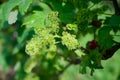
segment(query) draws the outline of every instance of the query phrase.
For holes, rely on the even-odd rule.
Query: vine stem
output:
[[[114,3],[113,4],[115,11],[116,16],[117,15],[120,15],[120,10],[117,0],[110,0]]]
[[[112,57],[117,50],[120,49],[120,43],[117,44],[113,46],[109,49],[107,49],[105,54],[104,54],[102,59],[104,60],[108,60],[107,59]]]

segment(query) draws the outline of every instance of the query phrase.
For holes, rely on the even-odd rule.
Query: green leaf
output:
[[[46,17],[46,13],[39,11],[34,11],[34,13],[26,18],[25,19],[23,25],[26,25],[27,28],[36,27],[44,27],[45,25],[44,24]]]
[[[46,6],[46,4],[41,2],[40,4],[39,2],[39,6],[43,8],[43,11],[33,11],[33,14],[31,15],[27,15],[29,16],[25,18],[23,25],[25,25],[29,28],[34,27],[44,27],[45,26],[44,22],[45,23],[46,18],[48,14],[51,10],[47,4]]]
[[[63,22],[67,23],[73,20],[73,19],[75,15],[75,9],[73,5],[74,4],[69,3],[65,3],[65,5],[61,5],[63,4],[60,2],[58,4],[58,1],[54,1],[54,3],[52,0],[52,4],[54,9],[55,10],[59,12],[60,20]]]
[[[99,49],[97,48],[93,50],[90,50],[90,56],[92,63],[93,61],[92,66],[90,64],[89,67],[97,69],[102,69],[101,58],[102,58],[102,54],[100,52],[99,54]]]
[[[80,65],[79,72],[83,74],[87,73],[86,72],[86,68],[91,65],[91,64],[89,56],[83,55],[82,57],[82,61]]]
[[[105,26],[99,30],[98,35],[98,41],[101,46],[107,49],[111,47],[113,45],[112,36],[110,36],[110,34],[111,28],[106,26]]]
[[[85,74],[86,72],[86,67],[81,67],[80,65],[79,71],[80,73]]]
[[[24,69],[26,73],[31,73],[31,70],[36,66],[37,62],[33,57],[29,59],[28,59],[26,63],[25,64]]]
[[[19,9],[22,15],[23,14],[24,15],[27,10],[32,2],[32,0],[21,0],[21,3],[19,5]]]
[[[22,45],[26,42],[25,41],[30,33],[30,31],[33,31],[30,29],[26,29],[21,31],[23,32],[22,35],[17,37],[17,39],[18,45]]]
[[[19,52],[20,48],[20,46],[18,44],[17,47],[16,45],[14,49],[13,47],[13,52],[12,53],[14,54],[18,52]]]
[[[9,20],[8,19],[8,16],[11,10],[21,3],[22,0],[9,0],[3,7],[3,16],[5,21]]]
[[[51,9],[47,4],[40,2],[39,5],[41,8],[42,6],[43,12],[48,13],[50,13]]]
[[[120,28],[120,16],[114,15],[109,19],[109,21],[112,27],[113,26],[119,26]]]
[[[40,80],[40,78],[34,73],[30,73],[22,80]]]

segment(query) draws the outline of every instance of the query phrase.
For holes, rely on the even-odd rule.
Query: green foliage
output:
[[[22,0],[20,4],[19,5],[19,11],[22,12],[20,13],[24,15],[25,13],[26,11],[27,13],[27,8],[28,10],[29,6],[32,2],[32,0]]]
[[[34,14],[30,16],[29,16],[26,18],[25,19],[23,25],[28,25],[26,27],[30,28],[33,27],[44,27],[44,23],[46,15],[45,17],[45,13],[38,11],[34,11]]]
[[[27,75],[24,79],[25,80],[40,80],[38,76],[34,73],[31,73]]]
[[[75,76],[76,72],[83,73],[80,75],[90,72],[91,75],[94,75],[93,72],[99,69],[104,69],[106,66],[101,63],[104,57],[108,56],[113,54],[107,54],[108,50],[114,54],[119,48],[110,49],[117,44],[120,44],[119,34],[120,28],[120,15],[116,15],[116,13],[112,12],[109,6],[104,3],[108,3],[113,7],[110,3],[102,0],[45,0],[9,0],[0,5],[0,75],[2,70],[4,66],[4,70],[2,72],[9,73],[9,69],[12,69],[14,73],[13,76],[15,75],[15,80],[22,80],[20,79],[27,80],[63,80],[61,79],[68,80],[70,77],[64,77],[63,79],[64,74],[69,76],[67,73],[66,69],[68,69],[68,72],[74,75],[70,75]],[[93,48],[89,48],[89,41],[96,41],[97,45],[91,44]],[[95,22],[100,22],[99,28],[92,24],[93,20]],[[69,69],[72,69],[71,72],[69,72]],[[77,79],[71,79],[72,80],[79,80]],[[120,73],[116,72],[116,74],[120,74]],[[101,80],[103,79],[95,78]],[[79,78],[83,80],[85,79]],[[106,80],[109,78],[105,78]],[[96,24],[98,23],[93,23]]]
[[[100,29],[98,34],[99,44],[101,44],[101,46],[105,48],[109,48],[113,45],[112,36],[110,36],[110,32],[111,28],[106,26]],[[103,37],[103,35],[104,35],[104,36]]]
[[[2,11],[3,11],[3,18],[6,22],[8,20],[8,16],[11,10],[21,3],[21,0],[9,0],[8,2],[4,4]]]

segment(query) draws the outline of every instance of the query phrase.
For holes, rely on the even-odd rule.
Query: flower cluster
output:
[[[41,40],[38,36],[34,36],[30,41],[29,40],[26,46],[26,53],[30,55],[40,54],[39,53],[41,48],[41,44],[40,40]]]
[[[36,33],[33,38],[29,41],[28,42],[26,46],[26,52],[30,55],[40,54],[40,53],[43,49],[47,49],[47,45],[55,44],[55,42],[54,35],[52,34],[50,34],[50,30],[45,28],[35,28],[35,33]]]
[[[26,46],[26,53],[30,55],[42,54],[41,53],[41,51],[44,51],[42,50],[47,51],[55,52],[56,50],[55,40],[54,37],[56,35],[52,34],[57,32],[59,27],[58,18],[58,12],[52,12],[48,14],[48,18],[49,22],[50,22],[48,26],[50,27],[43,27],[45,28],[41,27],[43,28],[39,27],[34,27],[35,34],[33,38],[29,41],[28,42]]]
[[[52,13],[48,14],[48,19],[50,22],[49,21],[49,26],[52,30],[54,32],[58,32],[59,26],[59,25],[58,12],[50,12]]]
[[[68,30],[72,30],[76,31],[77,29],[77,25],[75,24],[67,24],[66,27]]]
[[[77,48],[79,44],[77,40],[76,38],[75,40],[75,36],[70,34],[71,33],[65,32],[61,33],[63,34],[62,39],[62,44],[67,46],[67,48],[71,50]]]
[[[76,49],[79,45],[78,41],[75,37],[75,35],[73,35],[67,32],[68,31],[64,31],[63,30],[62,35],[60,35],[56,32],[59,30],[58,16],[58,12],[50,12],[52,13],[48,14],[48,20],[50,21],[48,27],[40,28],[42,27],[34,27],[35,34],[33,38],[29,41],[28,42],[26,46],[26,53],[30,55],[34,55],[39,54],[44,51],[46,53],[47,51],[47,55],[47,56],[51,57],[51,56],[50,54],[53,54],[55,54],[57,49],[56,45],[57,41],[55,39],[57,35],[57,39],[59,37],[61,40],[62,45],[65,45],[69,50]],[[68,30],[72,30],[76,31],[77,29],[77,25],[75,24],[67,24],[66,27]],[[48,53],[51,53],[49,54]]]

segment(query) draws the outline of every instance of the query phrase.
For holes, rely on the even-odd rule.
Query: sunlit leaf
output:
[[[22,80],[40,80],[40,78],[34,73],[30,73]]]
[[[4,5],[3,10],[3,12],[4,20],[6,20],[7,22],[9,14],[11,10],[21,3],[22,0],[10,0]]]
[[[32,2],[32,0],[21,0],[21,3],[19,5],[19,9],[22,15],[23,14],[24,15],[27,10]]]
[[[17,20],[18,11],[16,9],[15,11],[11,11],[9,14],[8,19],[8,23],[11,24],[15,23]]]
[[[44,27],[46,25],[44,23],[46,18],[46,14],[44,12],[38,11],[34,11],[34,15],[33,13],[32,15],[27,17],[24,21],[23,25],[26,25],[27,28],[36,27]]]
[[[24,67],[25,72],[27,73],[31,73],[32,69],[36,66],[37,63],[36,60],[35,60],[31,58],[29,59],[28,59]]]

